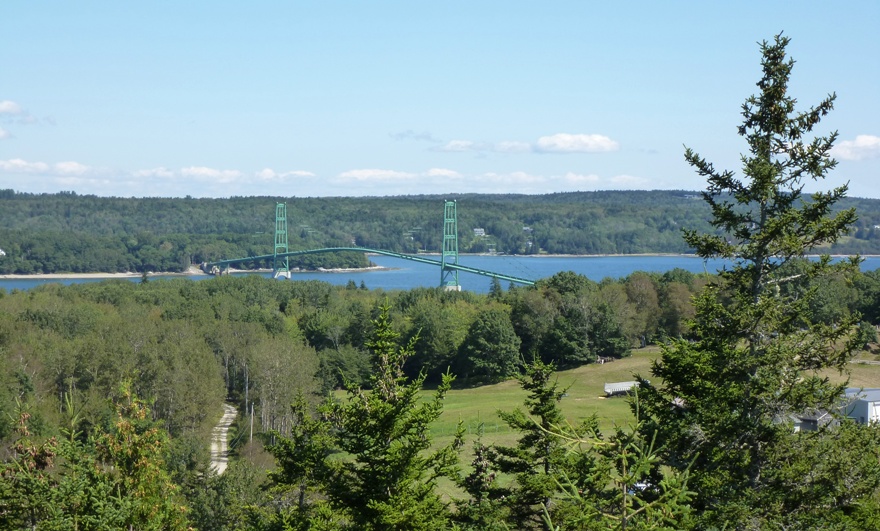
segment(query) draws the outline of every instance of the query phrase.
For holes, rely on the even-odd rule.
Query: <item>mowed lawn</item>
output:
[[[659,356],[660,350],[656,346],[643,349],[635,350],[630,357],[603,364],[591,364],[570,370],[557,372],[556,376],[560,389],[568,388],[560,405],[569,423],[575,424],[596,413],[602,430],[609,430],[615,425],[626,425],[634,420],[626,397],[605,398],[604,383],[631,381],[637,373],[649,378],[651,361]],[[445,400],[443,416],[432,426],[432,436],[437,444],[447,443],[453,436],[460,418],[467,431],[466,440],[473,440],[482,424],[484,443],[513,444],[518,438],[498,416],[497,411],[511,411],[516,408],[524,408],[526,393],[521,389],[518,381],[513,379],[498,384],[450,391]]]
[[[473,453],[473,445],[482,424],[482,441],[486,444],[514,445],[520,435],[509,428],[498,416],[497,412],[523,408],[526,395],[516,380],[509,380],[498,384],[466,389],[453,389],[446,396],[443,415],[431,427],[434,446],[439,447],[451,442],[460,419],[466,429],[465,445],[460,456],[465,473],[470,470]],[[604,383],[630,381],[638,374],[650,379],[651,362],[660,356],[659,346],[635,350],[631,357],[600,365],[592,364],[556,373],[560,388],[569,388],[560,405],[569,423],[574,424],[594,414],[598,417],[601,430],[607,433],[615,426],[629,426],[635,420],[626,397],[604,398]],[[849,379],[850,386],[867,388],[880,387],[880,365],[858,364],[849,364],[851,373]],[[448,478],[439,478],[438,489],[446,499],[463,498],[463,493]],[[847,376],[826,370],[823,374],[833,382],[843,382]],[[874,354],[859,356],[866,360],[880,361],[880,349]],[[500,477],[499,482],[505,483],[510,478]],[[426,390],[425,398],[432,393]]]
[[[635,350],[630,357],[603,364],[591,364],[570,370],[558,372],[556,377],[560,388],[567,388],[567,394],[560,403],[568,422],[574,424],[594,414],[598,417],[601,430],[608,432],[616,425],[626,426],[634,421],[627,397],[605,398],[604,389],[605,382],[633,381],[635,373],[650,379],[651,362],[661,354],[658,346]],[[509,380],[498,384],[466,389],[454,389],[449,392],[444,403],[444,411],[440,419],[432,425],[431,431],[435,444],[440,445],[450,442],[460,419],[466,429],[466,445],[468,449],[482,425],[484,443],[514,444],[518,437],[498,416],[497,411],[511,411],[516,408],[523,408],[526,395],[516,380]],[[853,387],[875,388],[880,387],[880,365],[873,365],[854,363],[849,366],[851,371],[849,385]],[[847,378],[834,371],[823,371],[832,382],[842,382]],[[876,356],[868,355],[861,357],[873,360]]]

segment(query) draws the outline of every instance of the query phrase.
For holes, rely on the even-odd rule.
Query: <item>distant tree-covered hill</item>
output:
[[[513,254],[604,254],[683,253],[690,251],[680,236],[682,227],[710,232],[708,208],[695,191],[609,191],[563,193],[540,195],[474,195],[308,198],[280,197],[234,197],[226,199],[166,198],[113,198],[78,195],[74,193],[30,194],[0,189],[0,263],[0,274],[107,271],[181,271],[192,263],[272,253],[276,202],[287,202],[290,250],[335,246],[358,246],[402,252],[439,251],[442,236],[443,200],[457,199],[460,251],[466,253],[495,252]],[[835,253],[880,254],[880,199],[846,199],[841,208],[856,207],[859,219],[850,235],[829,250]],[[304,268],[364,265],[362,256],[312,255],[295,264]]]

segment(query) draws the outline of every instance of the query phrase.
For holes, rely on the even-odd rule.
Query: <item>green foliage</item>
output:
[[[539,525],[542,517],[542,507],[548,507],[558,488],[558,483],[566,464],[567,456],[564,439],[555,431],[566,422],[558,403],[565,394],[565,389],[560,389],[553,379],[553,367],[537,360],[526,367],[524,375],[520,377],[520,384],[528,394],[525,401],[528,413],[519,408],[509,412],[498,412],[501,419],[521,435],[515,446],[492,446],[487,457],[495,469],[514,478],[512,486],[494,488],[494,497],[503,496],[505,500],[504,505],[509,509],[511,522],[516,529],[532,528]]]
[[[271,449],[279,457],[282,468],[272,478],[281,485],[292,484],[299,489],[300,504],[291,516],[278,516],[313,525],[350,529],[441,529],[449,527],[449,513],[436,488],[436,480],[441,476],[450,474],[456,469],[459,438],[450,446],[432,450],[428,427],[441,414],[443,398],[451,386],[452,376],[446,375],[431,400],[423,401],[420,394],[424,376],[407,383],[402,367],[412,352],[412,340],[405,348],[397,345],[399,334],[392,330],[389,306],[384,305],[374,323],[375,330],[367,345],[374,356],[374,370],[371,380],[371,392],[349,383],[346,400],[341,401],[329,400],[320,410],[328,424],[313,421],[305,414],[302,402],[295,405],[299,426],[290,437]],[[306,503],[307,485],[318,483],[327,497],[327,502]],[[343,452],[344,458],[329,455],[331,450]]]
[[[290,198],[238,197],[223,199],[161,198],[107,198],[69,194],[28,194],[5,190],[0,199],[0,240],[7,255],[0,258],[0,275],[62,272],[183,271],[191,264],[222,259],[272,254],[272,224],[276,202],[287,202],[291,216],[290,250],[353,245],[408,253],[441,248],[442,218],[436,207],[439,200],[451,197],[427,196],[352,198]],[[680,226],[708,230],[706,206],[694,200],[693,193],[678,191],[596,191],[531,196],[458,194],[462,252],[485,252],[491,242],[499,252],[511,254],[607,254],[688,252],[688,245],[680,239]],[[835,244],[834,253],[880,254],[880,231],[872,228],[880,222],[880,200],[857,199],[845,201],[847,207],[857,207],[861,218],[852,235]],[[363,255],[339,254],[292,257],[290,267],[362,267],[368,264]],[[474,227],[485,227],[489,238],[468,239],[464,236]],[[270,263],[249,263],[244,267],[271,267]]]
[[[613,281],[604,281],[600,286],[581,275],[570,272],[562,272],[540,281],[534,287],[517,289],[507,296],[511,306],[511,318],[515,330],[521,341],[521,351],[524,359],[529,360],[539,358],[546,363],[553,363],[566,368],[596,361],[598,356],[617,357],[628,355],[631,346],[641,342],[639,337],[643,331],[630,326],[633,316],[642,310],[639,305],[644,303],[637,290],[631,290],[632,296]]]
[[[858,326],[854,340],[854,347],[867,350],[872,343],[877,343],[878,339],[877,329],[872,325],[864,321],[861,321]]]
[[[655,446],[655,439],[645,439],[641,433],[641,423],[637,417],[635,425],[627,429],[617,426],[608,438],[599,432],[595,422],[587,422],[577,429],[567,426],[559,426],[552,428],[567,442],[570,462],[574,464],[563,472],[559,481],[560,492],[557,503],[544,507],[544,520],[549,529],[610,530],[683,530],[695,527],[690,503],[693,495],[688,486],[688,470],[680,471],[664,467],[661,459],[662,449]],[[631,402],[638,411],[638,395]]]
[[[815,303],[819,284],[811,282],[805,290],[789,289],[785,284],[802,278],[811,281],[852,274],[856,261],[832,264],[827,255],[814,262],[801,262],[802,272],[790,276],[791,262],[820,245],[836,242],[854,221],[854,210],[833,210],[846,191],[845,186],[803,197],[805,182],[823,178],[836,164],[828,155],[836,135],[804,139],[832,107],[833,95],[805,112],[794,113],[795,100],[786,93],[793,62],[784,55],[788,39],[778,35],[773,42],[761,44],[763,73],[759,95],[748,98],[743,106],[744,121],[739,131],[748,143],[749,153],[743,156],[743,181],[729,171],[720,172],[688,148],[685,157],[709,183],[704,197],[711,208],[717,233],[702,234],[694,230],[685,230],[685,239],[703,257],[724,257],[734,261],[733,267],[726,270],[697,297],[689,339],[670,340],[651,372],[661,383],[655,386],[642,379],[643,408],[648,417],[642,427],[645,438],[655,438],[664,446],[666,464],[683,471],[690,465],[697,509],[704,525],[725,525],[736,528],[770,527],[783,515],[786,493],[773,482],[773,471],[782,466],[783,449],[804,443],[784,420],[789,415],[815,411],[835,411],[843,387],[831,384],[818,372],[823,369],[843,370],[852,353],[853,317],[844,312],[819,312]],[[821,484],[837,497],[852,489],[872,491],[871,485],[851,484],[830,472],[801,478],[807,491]],[[831,521],[854,505],[806,509],[812,522]],[[833,429],[821,443],[829,453],[844,452]]]
[[[498,307],[491,307],[478,314],[471,326],[461,346],[463,362],[466,367],[462,372],[469,381],[483,381],[490,382],[503,380],[516,374],[520,361],[520,339],[515,333],[506,308]]]
[[[77,431],[68,431],[64,439],[51,438],[41,444],[33,442],[27,426],[28,414],[22,411],[18,427],[19,439],[11,446],[15,456],[0,467],[0,525],[4,529],[88,530],[123,529],[166,530],[187,529],[186,508],[164,468],[163,455],[168,435],[148,419],[149,409],[124,385],[121,400],[115,405],[117,416],[111,429],[97,431],[83,441]],[[76,413],[70,410],[74,430],[78,421]]]

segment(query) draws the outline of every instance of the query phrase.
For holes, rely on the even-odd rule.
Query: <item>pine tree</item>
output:
[[[116,404],[116,418],[111,429],[107,431],[98,430],[83,441],[80,433],[75,431],[78,421],[72,414],[71,429],[63,430],[64,438],[53,437],[40,444],[33,442],[27,426],[28,414],[22,411],[17,429],[20,437],[13,447],[15,458],[0,465],[0,529],[120,529],[173,530],[187,529],[186,508],[164,467],[163,453],[167,442],[167,434],[148,419],[150,410],[123,384],[121,400]]]
[[[742,180],[730,171],[719,171],[689,148],[684,157],[709,183],[703,196],[712,209],[714,235],[685,230],[685,240],[704,258],[727,258],[734,263],[695,299],[696,316],[691,325],[692,337],[668,342],[651,372],[660,384],[655,387],[642,380],[646,439],[655,435],[667,449],[667,463],[682,470],[693,461],[693,486],[698,495],[694,504],[706,520],[738,527],[761,520],[760,511],[781,510],[766,476],[777,465],[772,456],[793,437],[788,415],[835,408],[843,388],[832,384],[819,372],[824,369],[843,370],[852,353],[850,338],[854,322],[848,317],[829,325],[809,319],[811,291],[794,298],[780,287],[793,279],[782,274],[789,262],[839,239],[855,219],[854,210],[835,211],[835,204],[846,195],[846,185],[807,196],[804,189],[808,182],[822,180],[837,163],[829,155],[837,133],[807,139],[821,119],[833,108],[834,94],[804,112],[795,112],[796,101],[786,91],[794,61],[785,56],[789,38],[779,35],[771,42],[761,43],[763,76],[757,85],[761,93],[747,99],[742,108],[743,122],[738,132],[746,141],[750,152],[742,157]],[[811,263],[804,273],[808,279],[857,268],[857,259],[833,264],[827,255]]]
[[[513,527],[519,529],[544,527],[542,516],[544,508],[549,507],[559,488],[560,471],[564,468],[567,458],[564,438],[557,432],[566,423],[559,404],[567,389],[561,389],[553,378],[554,366],[537,360],[525,368],[525,374],[520,377],[520,385],[528,393],[525,403],[528,413],[519,408],[509,412],[499,412],[499,416],[514,430],[522,434],[515,446],[492,446],[488,455],[493,468],[515,479],[509,487],[494,489],[493,497],[504,497],[504,504],[509,510]]]
[[[300,428],[294,429],[293,438],[282,440],[272,449],[282,466],[272,479],[281,484],[293,484],[304,493],[313,485],[326,494],[326,501],[310,506],[304,496],[299,497],[299,514],[278,516],[290,526],[315,529],[399,530],[447,529],[451,524],[451,515],[446,503],[436,490],[437,479],[442,476],[452,476],[457,469],[462,430],[458,432],[452,444],[433,449],[429,427],[442,413],[444,398],[451,386],[453,376],[445,375],[432,398],[425,400],[422,396],[424,374],[409,382],[403,372],[404,362],[412,355],[415,338],[405,347],[398,346],[399,334],[392,329],[389,306],[384,305],[374,323],[375,331],[367,346],[374,354],[374,369],[369,391],[351,383],[347,384],[347,397],[339,402],[331,398],[319,410],[322,422],[305,418],[303,403],[296,405]],[[304,458],[305,462],[296,462],[297,456]]]

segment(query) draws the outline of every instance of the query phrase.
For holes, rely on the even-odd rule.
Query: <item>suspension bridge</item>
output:
[[[240,263],[272,260],[274,278],[292,278],[289,263],[289,257],[302,255],[350,251],[377,254],[436,266],[440,268],[440,286],[447,290],[460,291],[459,272],[465,272],[523,285],[534,285],[535,281],[510,275],[467,266],[459,263],[457,213],[457,203],[453,201],[445,201],[442,246],[439,260],[417,255],[400,253],[384,250],[359,247],[331,247],[315,249],[290,251],[288,243],[286,203],[276,203],[276,214],[274,252],[270,254],[201,263],[201,269],[208,274],[219,275],[228,270],[231,265]]]

